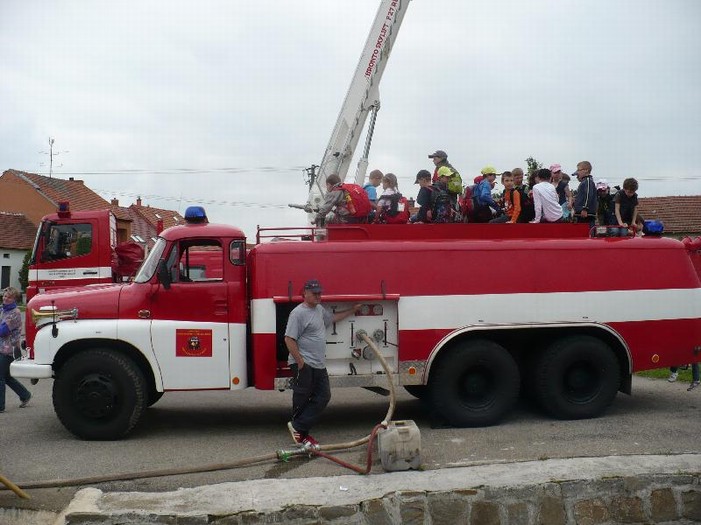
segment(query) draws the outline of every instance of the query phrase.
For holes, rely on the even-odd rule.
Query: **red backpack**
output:
[[[392,195],[379,198],[382,199],[387,199],[390,201],[390,205],[388,209],[383,209],[376,221],[377,223],[388,224],[406,224],[410,218],[409,205],[407,198],[398,193]]]
[[[362,187],[356,184],[348,183],[344,183],[334,189],[335,191],[342,190],[346,192],[346,208],[348,209],[350,217],[359,218],[367,218],[372,208],[370,201],[366,192]]]
[[[474,189],[474,185],[467,185],[464,190],[464,192],[459,199],[460,212],[465,222],[472,221],[474,212],[474,200],[473,195]]]

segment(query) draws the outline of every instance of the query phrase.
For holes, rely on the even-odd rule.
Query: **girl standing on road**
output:
[[[18,381],[9,374],[10,365],[14,359],[15,350],[19,350],[21,328],[22,324],[21,313],[17,307],[17,303],[21,296],[17,289],[9,287],[3,291],[2,311],[0,313],[0,413],[5,411],[5,396],[6,384],[20,397],[20,408],[26,407],[31,398],[31,393]]]

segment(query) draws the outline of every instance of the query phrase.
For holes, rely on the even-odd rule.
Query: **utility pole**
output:
[[[50,164],[49,178],[52,178],[53,166],[53,158],[63,153],[67,153],[70,151],[54,152],[53,148],[54,144],[54,138],[49,137],[49,145],[50,147],[49,151],[41,151],[38,153],[49,155],[50,160],[49,164]],[[41,162],[40,165],[44,165]]]
[[[305,168],[304,170],[306,173],[306,179],[305,181],[308,185],[310,190],[311,190],[316,180],[316,169],[320,167],[317,165],[313,165],[309,168]]]

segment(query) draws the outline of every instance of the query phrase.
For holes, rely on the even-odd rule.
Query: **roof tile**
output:
[[[27,217],[22,214],[18,213],[0,212],[0,248],[24,250],[29,250],[32,248],[36,232],[36,228]]]
[[[639,197],[639,213],[644,220],[660,220],[664,225],[665,232],[671,234],[701,234],[701,195],[694,196]]]
[[[92,190],[85,186],[82,180],[75,180],[71,178],[67,180],[53,177],[52,178],[32,173],[15,170],[8,170],[23,178],[33,184],[36,189],[40,191],[56,204],[60,201],[66,201],[70,202],[71,210],[76,211],[104,209],[109,208],[109,203]]]
[[[143,218],[155,228],[157,227],[158,219],[157,214],[163,221],[163,225],[164,229],[180,224],[185,222],[183,217],[176,211],[157,208],[149,206],[143,206],[136,204],[132,204],[129,209]]]

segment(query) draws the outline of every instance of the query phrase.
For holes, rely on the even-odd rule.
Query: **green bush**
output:
[[[18,280],[19,280],[22,292],[25,292],[28,286],[28,280],[29,262],[31,255],[31,251],[27,251],[24,257],[22,266],[19,272]]]

